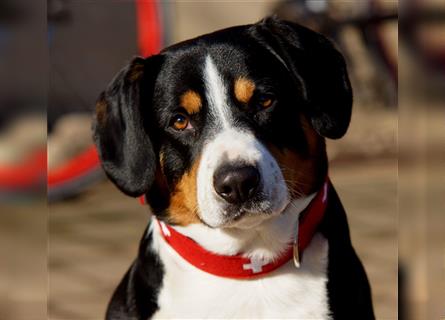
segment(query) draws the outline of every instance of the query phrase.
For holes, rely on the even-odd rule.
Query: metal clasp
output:
[[[301,263],[300,258],[299,250],[298,245],[298,227],[297,229],[297,233],[294,239],[293,246],[293,258],[294,264],[296,268],[300,268]]]

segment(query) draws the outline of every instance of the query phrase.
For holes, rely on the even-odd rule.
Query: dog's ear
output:
[[[93,123],[93,136],[104,170],[110,179],[125,193],[131,196],[139,196],[148,191],[154,179],[156,168],[156,155],[154,147],[153,134],[148,131],[155,130],[148,124],[153,121],[152,112],[152,104],[154,85],[162,63],[161,56],[153,56],[146,59],[137,57],[116,75],[104,92],[102,92],[96,104],[96,113]]]
[[[306,102],[305,112],[315,130],[321,135],[333,139],[341,138],[346,132],[350,121],[352,107],[352,91],[344,59],[342,55],[327,38],[315,32],[296,24],[280,20],[274,17],[269,17],[254,25],[254,36],[285,65],[293,77],[296,84],[302,91]]]

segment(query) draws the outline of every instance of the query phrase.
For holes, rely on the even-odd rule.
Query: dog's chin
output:
[[[239,219],[232,221],[228,223],[224,226],[221,228],[230,229],[253,229],[259,226],[266,221],[273,218],[273,217],[277,216],[277,214],[255,213],[249,213],[251,214],[247,214]]]
[[[274,208],[274,210],[267,208],[264,210],[238,210],[234,213],[223,215],[225,218],[220,220],[216,223],[207,223],[210,227],[214,228],[227,229],[253,229],[259,226],[265,222],[270,220],[282,214],[289,204],[289,202],[285,202],[279,206]]]
[[[288,199],[275,206],[274,209],[266,208],[263,210],[237,210],[235,214],[219,214],[217,221],[206,221],[202,219],[209,227],[231,230],[238,229],[244,230],[257,228],[271,220],[285,214],[291,213],[300,213],[306,208],[315,196],[316,192],[311,194],[292,199]]]

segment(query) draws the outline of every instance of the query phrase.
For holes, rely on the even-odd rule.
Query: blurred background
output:
[[[91,115],[96,98],[115,74],[135,55],[150,55],[173,43],[226,27],[254,22],[270,14],[301,23],[330,37],[345,55],[354,89],[355,102],[350,130],[342,140],[328,142],[331,178],[347,211],[354,245],[365,266],[372,286],[377,319],[440,319],[445,317],[445,244],[444,237],[445,135],[445,3],[439,0],[386,1],[382,0],[343,1],[335,0],[241,1],[148,1],[2,0],[0,4],[0,253],[0,319],[102,319],[111,294],[136,254],[139,241],[149,217],[148,209],[118,191],[103,175],[91,139]]]

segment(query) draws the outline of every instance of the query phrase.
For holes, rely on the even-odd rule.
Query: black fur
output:
[[[113,320],[136,320],[149,319],[158,308],[157,301],[157,296],[162,284],[162,280],[164,272],[164,268],[157,254],[152,249],[152,233],[148,231],[148,226],[140,243],[139,253],[137,258],[132,264],[114,293],[109,304],[106,315],[106,319]]]
[[[125,193],[132,196],[146,195],[155,215],[162,220],[168,220],[169,199],[179,179],[188,172],[199,156],[205,142],[212,137],[217,124],[211,116],[204,97],[200,112],[189,116],[193,130],[178,131],[171,127],[173,115],[182,111],[178,99],[186,90],[192,90],[205,97],[205,87],[202,74],[206,56],[210,54],[225,82],[232,84],[237,77],[247,76],[255,82],[255,91],[247,106],[236,100],[232,91],[229,101],[237,126],[250,129],[264,145],[272,145],[280,149],[289,149],[304,157],[308,155],[308,145],[300,120],[303,115],[321,137],[340,138],[347,130],[351,116],[352,94],[343,57],[326,38],[301,26],[271,18],[255,24],[225,29],[174,45],[149,58],[136,58],[120,72],[99,98],[94,127],[94,137],[105,171],[112,181]],[[345,213],[335,192],[331,189],[327,212],[321,229],[329,242],[329,301],[334,319],[374,319],[369,287],[365,272],[351,245]],[[151,233],[142,240],[139,254],[114,294],[107,313],[107,319],[148,319],[157,310],[157,294],[162,285],[163,267],[159,258],[151,249]],[[326,153],[324,149],[317,160],[316,188],[320,187],[327,171]],[[258,103],[265,97],[274,97],[273,105],[265,110]],[[160,170],[161,153],[164,164]]]
[[[334,319],[360,319],[367,320],[375,318],[373,310],[371,292],[365,271],[351,243],[349,229],[345,211],[337,194],[332,184],[329,187],[328,202],[328,206],[323,220],[320,226],[320,230],[327,239],[329,243],[328,266],[328,294],[331,311]]]
[[[151,101],[153,85],[161,62],[158,55],[148,59],[136,58],[118,74],[99,98],[98,104],[102,104],[103,108],[101,119],[97,119],[98,113],[93,125],[94,139],[98,149],[103,167],[109,178],[124,192],[129,195],[138,196],[148,191],[154,179],[156,164],[156,157],[148,128],[153,126],[147,125],[153,118],[146,101]]]
[[[210,53],[224,76],[229,81],[240,75],[250,75],[258,85],[251,104],[255,104],[262,95],[273,95],[276,99],[276,106],[260,112],[253,106],[243,107],[232,97],[231,104],[238,106],[237,125],[250,127],[264,142],[296,150],[301,153],[305,152],[306,145],[302,130],[295,124],[300,114],[305,114],[320,135],[330,138],[340,138],[346,131],[350,120],[352,101],[352,95],[344,61],[341,55],[326,38],[303,27],[268,17],[257,24],[230,28],[177,44],[164,50],[159,54],[146,59],[136,58],[120,72],[99,99],[108,105],[105,123],[95,121],[94,136],[105,171],[121,190],[130,195],[137,196],[148,192],[153,182],[160,150],[165,154],[165,178],[170,190],[174,189],[175,182],[188,170],[202,148],[204,142],[213,132],[212,121],[208,117],[205,101],[200,113],[192,117],[195,130],[190,133],[177,133],[169,127],[172,115],[178,111],[178,100],[181,93],[190,88],[205,96],[202,77],[202,67],[206,54]],[[144,70],[136,80],[133,75],[136,67]],[[169,201],[163,201],[166,207]]]
[[[320,135],[333,139],[341,138],[346,132],[350,121],[352,106],[352,91],[343,57],[335,48],[331,42],[323,36],[297,24],[281,21],[274,18],[265,18],[254,30],[253,34],[270,49],[282,58],[291,72],[298,89],[302,92],[306,103],[305,110],[311,120],[312,124]]]

